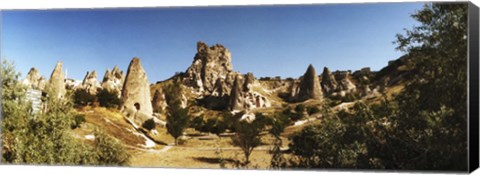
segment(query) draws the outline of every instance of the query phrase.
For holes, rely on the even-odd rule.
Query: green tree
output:
[[[86,89],[78,89],[77,91],[76,89],[73,95],[74,103],[77,105],[84,106],[93,104],[96,100],[97,99],[96,96],[89,93],[88,92]]]
[[[100,106],[108,108],[118,108],[123,105],[121,104],[123,103],[121,99],[119,98],[118,93],[114,91],[110,91],[106,89],[103,89],[99,91],[97,95],[98,103],[99,101]]]
[[[251,121],[251,122],[244,120],[234,122],[233,126],[235,130],[235,134],[232,138],[233,144],[241,148],[244,154],[245,159],[244,161],[244,165],[248,165],[250,162],[249,158],[251,154],[254,149],[255,148],[261,144],[260,134],[266,124],[266,120],[265,116],[256,113],[255,120]]]
[[[425,5],[423,9],[412,15],[421,25],[407,31],[405,35],[397,35],[398,49],[407,52],[411,58],[408,65],[413,73],[412,81],[396,99],[399,106],[399,114],[392,120],[398,128],[395,132],[397,147],[408,148],[408,152],[402,156],[398,157],[399,167],[406,169],[450,170],[467,170],[467,164],[467,31],[467,15],[468,7],[467,3],[435,3]]]
[[[108,135],[103,131],[98,129],[96,129],[94,133],[95,135],[95,148],[94,152],[97,159],[97,165],[101,165],[118,166],[127,165],[131,156],[125,149],[124,147],[119,141],[112,137]]]
[[[166,98],[168,106],[167,111],[168,109],[168,113],[166,121],[167,132],[175,138],[175,145],[178,145],[178,138],[183,135],[183,130],[189,126],[189,122],[188,109],[181,107],[181,103],[182,89],[180,82],[175,82],[174,84],[167,87],[164,91],[167,95],[166,94]]]
[[[287,161],[283,154],[281,150],[282,143],[282,139],[280,137],[281,134],[284,130],[287,125],[291,122],[289,117],[286,115],[282,113],[276,113],[270,118],[270,122],[267,124],[269,124],[271,128],[270,127],[269,133],[275,137],[273,148],[269,151],[272,155],[271,161],[270,162],[270,166],[273,168],[282,168],[287,166]]]
[[[80,119],[75,119],[76,114],[73,108],[73,103],[67,98],[62,99],[50,98],[45,102],[48,108],[45,112],[32,114],[31,109],[31,104],[25,99],[25,88],[18,82],[19,74],[15,70],[13,63],[3,60],[1,68],[2,88],[2,114],[3,120],[1,121],[2,135],[2,161],[17,164],[45,164],[68,165],[95,165],[101,163],[100,158],[103,156],[92,150],[100,148],[96,145],[91,146],[81,141],[76,139],[70,134],[72,126],[76,126],[83,121]],[[111,147],[110,152],[115,155],[119,155],[124,150]],[[109,144],[105,145],[97,145],[105,148],[110,148]]]

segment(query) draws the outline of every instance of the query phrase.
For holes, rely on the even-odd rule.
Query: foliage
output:
[[[142,125],[142,127],[148,130],[150,130],[154,129],[156,125],[154,119],[153,118],[146,120]]]
[[[97,129],[94,133],[95,135],[95,148],[94,152],[97,159],[97,163],[95,164],[101,165],[118,166],[127,165],[129,160],[131,156],[125,149],[123,145],[117,140],[113,137],[109,136],[102,131]]]
[[[303,104],[298,104],[295,108],[295,112],[298,114],[302,114],[306,109],[306,106]]]
[[[399,128],[395,134],[397,138],[405,138],[396,145],[410,148],[409,153],[399,159],[403,163],[397,166],[407,169],[411,168],[445,170],[467,170],[467,164],[467,32],[467,15],[468,7],[467,3],[435,3],[426,5],[423,9],[411,16],[422,24],[407,31],[407,35],[397,35],[398,49],[407,52],[412,58],[408,65],[412,70],[414,74],[413,80],[396,99],[399,106],[399,114],[393,121]]]
[[[77,128],[83,123],[87,120],[85,120],[85,115],[81,114],[75,114],[74,116],[74,120],[71,126],[71,129],[73,129]]]
[[[286,109],[282,111],[282,114],[286,116],[288,116],[288,117],[291,121],[295,121],[300,119],[301,118],[303,114],[299,113],[301,114],[295,113],[297,112],[292,112],[292,108],[291,107],[287,107]]]
[[[282,113],[276,113],[270,118],[270,122],[267,124],[271,126],[269,133],[273,135],[275,139],[273,147],[270,151],[272,155],[272,157],[270,163],[272,168],[279,168],[286,167],[287,165],[287,161],[282,152],[281,151],[282,141],[280,137],[280,135],[284,130],[287,125],[291,122],[290,118]]]
[[[184,108],[181,107],[181,85],[178,81],[172,85],[168,87],[163,91],[165,91],[168,107],[168,114],[166,120],[167,120],[167,124],[166,125],[168,133],[174,137],[175,138],[175,142],[176,146],[179,142],[178,141],[178,137],[182,136],[183,134],[184,129],[188,126],[189,126],[189,121],[188,110]]]
[[[93,104],[96,100],[97,97],[96,96],[89,93],[88,92],[86,89],[76,89],[73,95],[74,102],[76,105],[85,106]]]
[[[118,93],[114,91],[110,91],[106,89],[101,89],[97,94],[97,98],[100,105],[100,106],[108,108],[119,108],[123,103],[121,99],[119,98]]]
[[[314,106],[308,106],[307,109],[307,113],[310,115],[312,115],[321,111],[320,110],[318,107]]]
[[[253,149],[261,144],[260,135],[260,134],[262,130],[265,126],[267,122],[265,116],[258,114],[257,113],[255,120],[248,122],[245,120],[238,121],[234,122],[233,127],[234,127],[236,132],[234,136],[232,138],[233,144],[241,148],[244,154],[245,158],[244,165],[248,165],[250,163],[249,158],[250,154],[252,153]]]
[[[14,68],[13,63],[3,60],[1,68],[2,84],[2,115],[3,119],[1,124],[2,132],[2,161],[17,164],[45,164],[68,165],[95,165],[101,163],[100,156],[92,150],[98,147],[92,146],[74,138],[70,133],[72,127],[76,127],[83,121],[83,117],[75,113],[73,109],[73,103],[66,98],[62,99],[51,98],[46,101],[47,108],[46,112],[31,114],[31,104],[25,98],[25,89],[18,81],[19,75]],[[117,155],[117,151],[112,153]],[[108,148],[108,145],[103,147]]]
[[[197,130],[197,131],[206,132],[212,133],[218,135],[227,131],[228,130],[232,131],[235,129],[232,127],[233,121],[233,116],[230,112],[226,111],[223,111],[220,116],[214,118],[210,118],[205,121],[203,115],[199,116],[193,118],[190,123],[190,127],[191,127]]]
[[[290,147],[298,161],[288,166],[299,167],[336,168],[370,168],[416,170],[453,170],[458,171],[467,169],[467,84],[466,65],[467,44],[466,40],[467,18],[467,3],[429,4],[412,16],[422,24],[407,31],[405,36],[401,35],[397,36],[398,49],[408,52],[408,66],[413,75],[402,92],[388,101],[386,97],[378,104],[366,105],[358,101],[350,112],[342,111],[338,113],[325,112],[330,108],[324,107],[323,121],[321,125],[307,127],[292,137]]]

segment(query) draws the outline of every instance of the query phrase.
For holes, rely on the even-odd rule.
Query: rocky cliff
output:
[[[110,92],[114,92],[118,94],[120,96],[125,78],[123,71],[122,71],[117,67],[119,66],[114,66],[114,67],[111,72],[108,68],[107,71],[106,71],[101,84],[101,87],[105,89]]]
[[[129,113],[126,115],[132,116],[140,123],[152,117],[153,112],[150,93],[150,87],[148,79],[145,71],[142,66],[139,58],[135,57],[131,61],[128,67],[126,76],[121,95],[121,97],[124,106],[123,109],[124,112]]]
[[[294,95],[294,99],[297,101],[304,101],[310,99],[320,99],[323,97],[322,88],[321,90],[319,79],[313,66],[310,64],[307,69],[305,73],[300,80],[299,86],[296,88],[299,89],[295,91]]]
[[[187,69],[185,74],[184,81],[185,85],[192,87],[198,90],[198,91],[207,95],[213,94],[219,96],[229,94],[235,78],[238,73],[233,71],[233,67],[231,61],[231,55],[230,51],[223,46],[219,44],[210,47],[206,44],[202,42],[197,42],[197,52],[195,56],[191,66]]]
[[[98,80],[97,79],[97,74],[95,70],[92,71],[87,73],[84,78],[83,80],[80,88],[86,90],[86,92],[92,95],[96,95],[97,93],[101,88],[101,86]]]
[[[40,75],[39,71],[34,67],[32,67],[29,71],[26,77],[21,83],[29,88],[37,90],[44,90],[46,85],[46,81],[44,77]]]
[[[62,98],[64,97],[66,92],[65,79],[64,73],[62,69],[63,63],[59,61],[59,62],[56,63],[54,70],[53,70],[48,83],[48,88],[46,89],[52,93],[51,95],[56,98]]]

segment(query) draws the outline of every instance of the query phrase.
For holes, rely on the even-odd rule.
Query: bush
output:
[[[88,93],[86,89],[76,89],[73,96],[74,102],[77,105],[84,106],[93,104],[96,100],[96,96],[89,93]]]
[[[76,114],[74,117],[74,121],[71,126],[71,129],[74,129],[78,127],[83,123],[86,121],[85,118],[86,117],[82,114]]]
[[[72,102],[65,99],[50,98],[46,101],[48,108],[45,112],[33,114],[29,112],[31,109],[31,105],[25,98],[25,89],[18,80],[19,75],[15,70],[13,64],[3,60],[1,70],[2,89],[1,110],[3,118],[1,122],[2,134],[2,161],[7,163],[20,164],[81,165],[123,165],[127,162],[129,157],[120,143],[112,143],[110,139],[105,139],[101,136],[97,138],[96,144],[92,146],[85,143],[81,139],[77,139],[71,135],[71,130],[72,126],[77,126],[84,121],[84,117],[75,113]]]
[[[288,117],[288,119],[289,117],[291,121],[295,121],[300,119],[302,116],[302,114],[300,114],[300,115],[294,112],[292,112],[292,108],[291,107],[287,107],[286,109],[282,111],[282,114]]]
[[[123,104],[122,100],[117,96],[120,95],[116,92],[111,92],[106,89],[103,89],[99,91],[97,95],[98,101],[100,105],[100,106],[108,108],[119,108]]]
[[[117,165],[115,166],[122,165],[127,165],[131,156],[125,149],[123,145],[117,140],[113,137],[109,136],[102,131],[100,130],[96,130],[95,133],[95,149],[94,153],[96,154],[98,160],[97,164],[100,165],[110,165],[108,166]]]
[[[243,152],[245,157],[244,164],[245,165],[249,164],[249,157],[252,153],[253,149],[261,144],[260,134],[262,130],[265,126],[265,122],[264,121],[255,119],[251,123],[244,121],[238,121],[234,123],[234,127],[236,132],[232,139],[234,145],[239,147],[241,148]]]
[[[150,131],[150,130],[155,129],[156,125],[154,119],[153,118],[146,120],[142,125],[142,127]]]
[[[295,108],[295,112],[298,114],[302,114],[305,110],[306,109],[305,105],[301,104],[297,105]]]
[[[205,121],[203,120],[203,116],[197,116],[193,118],[190,123],[190,127],[193,128],[198,131],[204,132],[203,129],[204,124],[205,126]]]
[[[319,108],[318,108],[314,106],[311,106],[307,107],[307,113],[310,115],[312,115],[316,113],[320,112]]]

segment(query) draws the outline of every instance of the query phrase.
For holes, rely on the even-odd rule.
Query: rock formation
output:
[[[264,96],[258,92],[253,90],[253,86],[255,86],[255,78],[252,73],[249,73],[244,76],[238,75],[235,80],[230,95],[228,109],[234,111],[249,110],[255,108],[270,107],[271,105],[270,101]]]
[[[338,71],[334,73],[336,79],[338,83],[338,87],[340,91],[353,92],[356,88],[355,84],[351,81],[351,75],[349,71]]]
[[[146,74],[140,62],[140,58],[134,57],[130,63],[127,72],[126,76],[121,95],[121,98],[123,102],[124,107],[123,108],[124,111],[135,111],[136,116],[140,114],[147,116],[152,116],[153,112],[150,94],[150,87],[148,79]],[[145,121],[139,121],[139,122],[143,123]],[[142,120],[146,117],[142,117]]]
[[[165,95],[161,89],[157,89],[159,90],[155,90],[155,92],[152,101],[153,112],[160,112],[165,111],[165,110],[167,106],[166,99],[165,100]]]
[[[74,90],[79,89],[82,85],[83,81],[71,79],[72,78],[66,78],[65,81],[65,88],[68,90]]]
[[[122,70],[121,72],[118,67],[119,66],[115,66],[111,72],[108,68],[105,74],[101,84],[102,88],[103,88],[110,92],[115,92],[120,96],[122,89],[125,77]]]
[[[65,80],[64,73],[62,69],[63,63],[59,61],[60,62],[57,62],[55,67],[52,73],[48,83],[48,92],[49,90],[52,94],[51,95],[57,98],[63,98],[66,92],[65,85]]]
[[[32,67],[29,71],[26,77],[21,83],[29,88],[37,90],[44,90],[46,83],[46,81],[44,77],[40,75],[39,71],[36,68]]]
[[[91,71],[93,72],[87,72],[86,76],[85,76],[81,86],[81,90],[82,89],[86,90],[86,92],[92,95],[96,95],[97,93],[101,88],[100,84],[97,79],[97,74],[95,70]]]
[[[322,72],[322,77],[321,86],[325,93],[329,94],[333,92],[337,87],[337,80],[336,82],[335,78],[331,72],[327,67],[324,67],[323,74]]]
[[[228,49],[221,45],[217,44],[209,48],[208,45],[202,42],[197,42],[197,52],[195,56],[192,64],[187,70],[184,79],[186,85],[197,89],[201,92],[207,94],[212,94],[216,88],[218,94],[219,90],[225,92],[225,88],[233,86],[233,82],[235,78],[238,73],[233,72],[233,67],[231,63],[231,54]],[[221,82],[216,80],[221,79]],[[222,87],[221,90],[218,88]]]
[[[234,84],[231,91],[229,102],[229,110],[234,111],[242,110],[245,109],[244,102],[242,86],[242,78],[239,74],[235,79]]]
[[[316,74],[314,67],[310,64],[307,69],[300,82],[298,89],[296,93],[295,99],[299,101],[304,101],[310,99],[321,99],[323,96],[322,89],[321,89],[319,80],[317,75]]]

